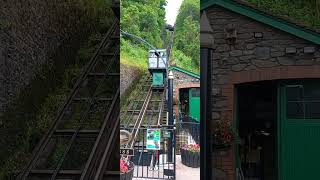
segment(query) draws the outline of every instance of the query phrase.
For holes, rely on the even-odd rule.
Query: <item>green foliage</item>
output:
[[[162,40],[160,34],[165,25],[165,11],[164,7],[166,3],[165,0],[155,0],[151,1],[143,0],[128,0],[124,1],[121,1],[121,19],[120,21],[121,25],[121,29],[123,30],[141,37],[146,40],[154,46],[160,48],[163,46]]]
[[[180,50],[174,49],[173,50],[173,55],[175,63],[178,67],[181,67],[189,71],[194,73],[199,74],[200,70],[199,65],[194,61],[193,61],[191,57],[187,56],[182,52]]]
[[[120,54],[121,55],[120,62],[123,64],[127,64],[127,65],[139,68],[140,70],[144,70],[147,69],[148,51],[140,45],[138,44],[134,44],[127,40],[123,39],[121,39],[121,43]]]
[[[13,125],[13,130],[9,129],[9,133],[19,128],[19,135],[14,138],[9,135],[7,135],[10,141],[6,149],[1,149],[0,156],[4,163],[0,167],[0,179],[9,179],[14,177],[17,171],[21,170],[30,157],[33,149],[43,135],[51,125],[57,116],[60,107],[64,103],[71,91],[75,82],[74,80],[80,75],[84,66],[90,59],[95,49],[99,44],[101,40],[101,33],[90,35],[88,42],[84,43],[78,51],[76,59],[63,73],[62,77],[52,77],[57,81],[61,81],[53,89],[51,93],[47,94],[43,101],[32,104],[33,105],[40,103],[37,107],[28,107],[35,110],[13,110],[13,112],[8,112],[4,115],[6,119],[11,120],[5,123],[8,129]],[[58,145],[57,150],[49,160],[52,166],[58,161],[62,153],[61,151],[62,147]],[[41,73],[43,77],[40,77],[47,81],[51,79],[47,77],[55,74],[51,74]],[[17,116],[15,112],[26,113],[22,116]],[[44,69],[45,73],[50,70]],[[4,154],[9,152],[10,156]],[[11,118],[16,118],[13,122]],[[0,141],[1,146],[4,142]]]
[[[173,57],[174,61],[178,66],[188,70],[192,72],[198,73],[200,64],[200,28],[200,0],[184,0],[180,8],[175,25],[175,33],[174,42]]]
[[[166,33],[164,29],[165,25],[165,11],[164,7],[166,4],[165,0],[126,0],[121,2],[121,16],[120,23],[121,29],[125,31],[140,37],[147,41],[155,47],[162,48],[164,45],[162,37],[163,33]],[[136,67],[141,70],[147,70],[148,51],[149,49],[146,45],[131,38],[121,38],[121,47],[120,51],[121,55],[121,63],[131,66]]]
[[[309,27],[314,28],[320,28],[320,1],[318,0],[244,0],[255,5],[259,7],[260,8],[269,10],[272,13],[277,16],[283,16],[287,18],[292,20],[294,22],[300,22]]]

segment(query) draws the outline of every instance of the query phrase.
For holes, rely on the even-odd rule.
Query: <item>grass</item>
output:
[[[40,87],[35,88],[33,94],[41,93],[37,89],[41,88],[41,82],[43,81],[47,82],[52,80],[53,87],[49,87],[51,93],[44,95],[40,95],[45,97],[38,100],[40,102],[33,102],[30,98],[35,96],[28,94],[23,94],[17,99],[18,104],[16,108],[10,110],[4,114],[2,123],[7,127],[1,127],[1,131],[5,132],[6,140],[1,140],[0,144],[6,143],[9,147],[1,149],[0,156],[2,160],[2,164],[0,166],[0,179],[10,179],[15,177],[17,171],[21,169],[28,160],[31,155],[31,152],[42,136],[47,130],[56,117],[60,107],[65,101],[72,90],[73,85],[81,72],[83,67],[87,63],[94,51],[94,50],[98,44],[97,38],[102,36],[95,34],[90,37],[88,42],[83,45],[79,50],[74,64],[69,66],[60,77],[56,77],[55,71],[47,73],[44,72],[49,72],[48,67],[44,69],[40,76],[40,80],[36,80],[32,84],[38,84]],[[15,131],[20,132],[15,136],[13,135]],[[16,112],[21,112],[21,115],[17,115]],[[39,90],[43,93],[47,92],[42,90]],[[35,105],[39,105],[35,107],[30,107]],[[13,121],[9,119],[15,119]]]
[[[122,107],[129,101],[129,97],[138,89],[139,82],[142,77],[147,73],[148,65],[147,61],[148,59],[148,51],[142,47],[138,44],[133,44],[125,39],[121,38],[120,60],[120,63],[130,68],[135,68],[138,70],[139,74],[138,73],[135,79],[127,89],[121,96],[120,105],[120,107]]]
[[[120,107],[122,108],[127,104],[129,100],[131,95],[136,93],[134,92],[137,91],[138,87],[140,81],[144,74],[145,76],[146,72],[143,72],[143,71],[139,73],[136,78],[127,89],[122,95],[120,101]]]
[[[141,70],[146,70],[148,67],[147,61],[148,59],[148,51],[140,46],[129,42],[127,40],[121,39],[120,59],[120,63],[123,64],[130,66],[135,67]]]
[[[187,56],[182,52],[176,49],[173,49],[173,63],[171,64],[174,64],[179,67],[194,73],[199,74],[200,72],[200,66],[194,63],[194,61],[192,61],[191,57]]]
[[[320,28],[320,1],[308,0],[244,0],[247,2],[255,5],[260,8],[269,10],[272,13],[276,16],[283,16],[290,19],[294,22],[298,22],[302,23],[308,27],[311,28]]]

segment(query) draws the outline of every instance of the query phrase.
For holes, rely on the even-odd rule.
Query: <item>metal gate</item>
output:
[[[175,143],[177,154],[180,154],[180,147],[185,144],[200,144],[200,123],[193,119],[187,116],[181,115],[180,113],[179,119],[176,123],[176,145]]]
[[[134,179],[175,179],[175,152],[175,148],[171,148],[173,152],[169,152],[170,146],[174,147],[175,141],[175,129],[167,126],[159,128],[155,127],[143,127],[139,128],[137,137],[136,138],[133,149],[134,155],[129,157],[129,161],[133,162],[134,166],[134,171],[133,175]],[[159,147],[153,148],[150,145],[150,135],[147,134],[151,131],[160,131]],[[131,131],[135,129],[126,128],[126,130]]]

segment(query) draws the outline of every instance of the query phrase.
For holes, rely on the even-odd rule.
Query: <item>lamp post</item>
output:
[[[170,129],[173,130],[173,97],[173,82],[174,76],[172,71],[170,70],[168,74],[168,115],[169,113],[168,124]],[[172,137],[171,141],[168,142],[168,161],[171,162],[172,162],[173,142],[172,144],[173,138],[173,131],[170,131],[170,137]]]
[[[114,13],[119,20],[120,17],[120,0],[113,0],[112,9]]]
[[[211,113],[212,109],[211,101],[212,67],[212,58],[213,48],[214,42],[213,31],[211,27],[207,16],[205,11],[203,11],[201,16],[200,25],[200,89],[201,97],[200,102],[201,100],[200,107],[200,141],[201,147],[200,158],[201,166],[200,171],[200,175],[201,179],[208,179],[208,180],[212,179],[212,171],[213,169],[211,165],[211,152],[212,154],[211,148],[212,146],[210,142],[210,124],[212,117]]]

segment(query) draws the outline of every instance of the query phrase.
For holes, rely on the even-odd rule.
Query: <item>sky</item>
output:
[[[179,9],[183,0],[167,0],[167,6],[165,7],[166,11],[166,18],[165,18],[167,23],[171,25],[174,25],[176,18],[177,15],[179,11]]]

